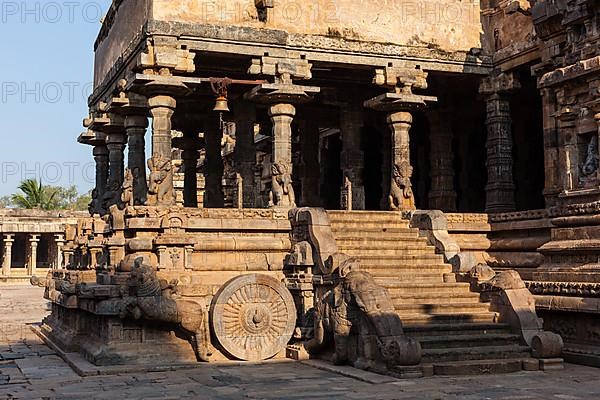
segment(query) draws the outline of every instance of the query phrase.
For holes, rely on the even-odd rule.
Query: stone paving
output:
[[[47,312],[47,303],[42,300],[42,292],[39,288],[25,287],[0,287],[0,399],[211,399],[419,399],[494,400],[559,399],[563,400],[600,399],[600,369],[569,365],[563,371],[537,372],[526,372],[504,375],[453,378],[439,377],[411,380],[391,380],[387,383],[371,384],[330,372],[323,371],[304,364],[290,361],[271,362],[257,365],[201,365],[197,368],[166,372],[122,374],[107,376],[80,377],[33,333],[26,324],[39,321]]]

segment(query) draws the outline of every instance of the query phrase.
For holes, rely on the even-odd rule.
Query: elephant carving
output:
[[[395,312],[393,303],[386,289],[378,285],[370,274],[352,270],[336,285],[317,289],[320,293],[315,307],[314,338],[304,345],[311,354],[323,351],[327,344],[333,344],[335,350],[333,362],[337,364],[351,364],[357,368],[382,372],[396,365],[417,365],[421,358],[421,348],[418,342],[405,336],[399,316]]]
[[[208,361],[211,354],[209,352],[210,344],[207,316],[201,304],[188,300],[177,299],[176,290],[177,282],[168,283],[164,280],[159,280],[155,270],[151,267],[142,265],[142,258],[136,260],[128,282],[130,290],[129,296],[124,298],[120,316],[124,319],[131,318],[138,320],[143,319],[180,325],[190,336],[190,340],[199,361]]]

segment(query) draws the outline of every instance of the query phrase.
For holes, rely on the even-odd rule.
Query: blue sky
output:
[[[86,192],[93,187],[93,160],[90,147],[78,144],[75,139],[83,131],[82,120],[87,114],[86,98],[92,91],[90,86],[93,78],[93,44],[100,27],[100,19],[110,5],[110,0],[82,1],[10,1],[0,0],[0,131],[0,196],[13,193],[22,178],[41,177],[46,184],[65,185],[76,184],[81,192]]]

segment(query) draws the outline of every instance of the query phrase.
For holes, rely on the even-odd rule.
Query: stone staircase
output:
[[[471,292],[469,284],[457,282],[451,266],[444,263],[443,255],[437,254],[434,247],[429,245],[426,238],[419,237],[419,231],[409,227],[409,222],[403,219],[400,214],[389,212],[333,212],[328,212],[334,236],[341,251],[349,255],[358,257],[361,261],[362,270],[371,273],[379,283],[387,289],[394,300],[396,309],[403,322],[406,334],[420,341],[423,350],[422,369],[425,374],[451,375],[464,374],[498,373],[520,371],[531,359],[530,348],[521,344],[520,336],[511,332],[509,325],[494,323],[496,314],[489,310],[489,303],[481,303],[479,294]]]

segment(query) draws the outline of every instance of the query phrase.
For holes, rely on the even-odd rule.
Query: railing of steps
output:
[[[457,280],[470,282],[472,291],[480,293],[482,301],[490,303],[491,311],[498,313],[497,322],[509,324],[514,332],[521,335],[522,342],[531,347],[533,356],[540,359],[540,365],[562,365],[561,355],[564,345],[562,338],[557,334],[543,330],[543,321],[537,316],[534,297],[523,281],[518,272],[510,270],[497,273],[488,265],[478,262],[471,253],[463,252],[458,244],[448,233],[448,222],[443,212],[439,211],[426,211],[421,210],[408,213],[406,217],[410,219],[410,226],[419,230],[419,235],[427,238],[430,245],[435,246],[437,252],[443,254],[446,262],[450,263],[453,267],[453,271],[457,276]]]
[[[287,350],[298,355],[305,351],[317,357],[333,351],[333,362],[337,364],[350,364],[357,368],[388,374],[395,366],[410,366],[419,364],[421,359],[421,347],[419,342],[405,335],[400,317],[395,311],[394,304],[387,290],[376,283],[374,278],[368,273],[360,271],[360,261],[340,252],[333,235],[326,210],[313,208],[300,208],[290,211],[293,250],[285,262],[288,273],[288,287],[293,294],[299,307],[299,320],[303,325],[298,328],[302,333],[297,344]]]

